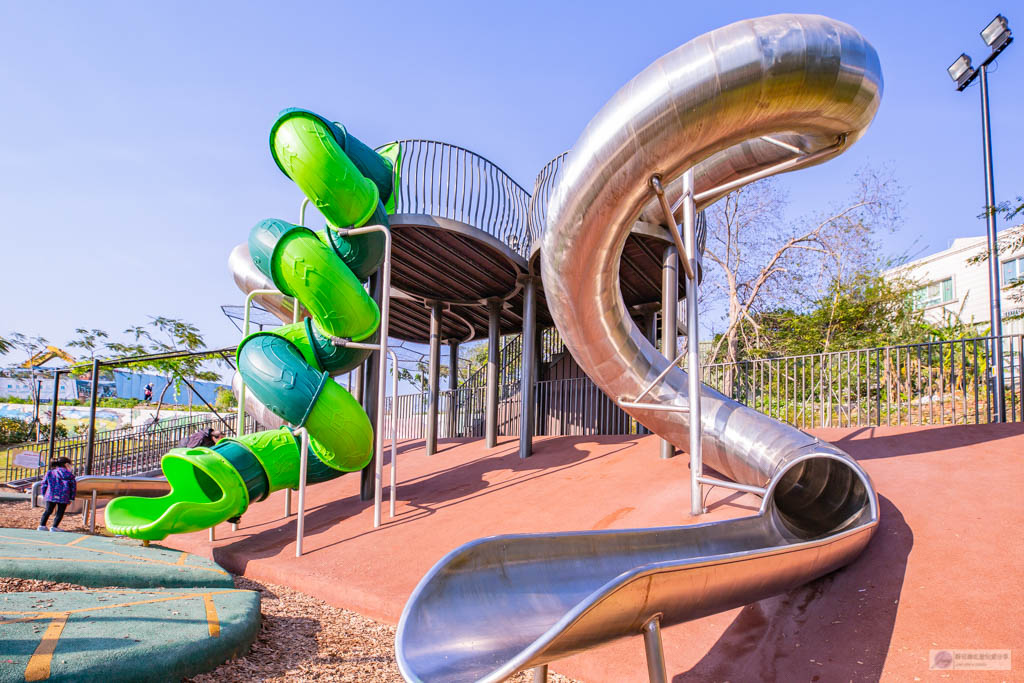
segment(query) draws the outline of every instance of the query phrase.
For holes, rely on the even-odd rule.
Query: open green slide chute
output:
[[[359,403],[330,377],[353,370],[370,352],[335,345],[332,340],[374,341],[378,333],[381,313],[362,283],[382,265],[386,241],[380,232],[347,237],[337,229],[372,224],[389,225],[384,205],[391,200],[395,176],[392,161],[376,153],[340,126],[304,109],[287,109],[280,114],[270,133],[270,149],[279,168],[292,179],[328,220],[327,230],[318,232],[277,219],[262,220],[250,231],[249,248],[254,264],[284,293],[298,298],[313,318],[245,337],[237,349],[237,365],[248,389],[276,415],[310,433],[307,480],[315,484],[367,466],[373,451],[373,428]],[[264,499],[273,491],[299,486],[300,443],[288,428],[223,439],[212,447],[173,449],[162,457],[161,465],[172,491],[160,498],[119,497],[106,507],[106,525],[111,533],[155,541],[174,533],[194,532],[240,516],[252,502]]]

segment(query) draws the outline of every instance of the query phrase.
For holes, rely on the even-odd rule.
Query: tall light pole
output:
[[[995,213],[995,205],[987,71],[988,67],[1013,40],[1006,18],[999,13],[981,32],[982,40],[992,49],[991,53],[976,70],[972,67],[971,58],[963,52],[947,70],[961,93],[980,75],[985,179],[989,274],[991,332],[994,338],[996,411],[996,421],[1005,422],[1005,404],[1002,338],[1001,292]]]

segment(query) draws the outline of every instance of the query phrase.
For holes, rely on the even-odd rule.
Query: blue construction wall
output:
[[[116,395],[120,398],[144,399],[145,386],[149,383],[153,383],[153,394],[152,401],[156,402],[167,382],[163,377],[151,374],[115,371]],[[215,403],[218,388],[229,388],[227,385],[204,381],[190,381],[199,394],[193,398],[193,405],[201,405],[203,402],[199,395],[203,397],[211,404]],[[165,404],[189,405],[190,389],[184,382],[180,383],[180,391],[177,395],[173,383],[164,398]]]

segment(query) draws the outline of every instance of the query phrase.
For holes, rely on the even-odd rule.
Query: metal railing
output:
[[[568,151],[557,156],[546,164],[535,178],[534,189],[529,202],[529,230],[532,243],[542,238],[546,228],[547,208],[557,175],[561,169],[568,155]]]
[[[466,149],[448,143],[419,139],[399,140],[401,148],[401,158],[395,208],[396,213],[424,214],[456,220],[477,228],[493,236],[522,256],[528,255],[530,243],[527,225],[530,194],[506,173],[491,161]]]
[[[801,428],[989,423],[995,420],[993,364],[989,363],[994,345],[990,337],[887,347],[703,365],[702,382],[772,417]],[[626,414],[587,377],[539,381],[535,389],[537,408],[534,435],[591,435],[646,434],[650,431]],[[483,438],[485,431],[485,386],[467,382],[457,390],[440,392],[439,437]],[[1024,335],[1003,336],[1007,420],[1023,422]],[[398,439],[424,439],[428,399],[426,393],[389,397],[385,411],[398,407]],[[504,375],[499,390],[498,435],[518,436],[521,393],[518,381],[508,381]],[[543,336],[542,347],[546,359],[564,348],[555,333]],[[514,358],[522,349],[518,336],[504,346],[503,358]]]
[[[522,351],[522,338],[519,333],[508,338],[507,342],[500,348],[498,382],[499,386],[516,383],[520,380]],[[544,328],[540,335],[540,353],[538,359],[539,363],[550,363],[558,353],[564,352],[565,348],[556,328]],[[458,389],[474,389],[486,387],[486,363],[478,368],[464,380],[459,383]]]
[[[772,417],[801,428],[989,423],[995,420],[994,337],[977,338],[784,357],[705,365],[702,369],[702,382]],[[1024,374],[1023,335],[1003,336],[1006,414],[1007,421],[1024,421],[1024,408],[1021,404],[1021,379]]]
[[[223,420],[208,416],[195,417],[189,416],[163,420],[155,424],[121,428],[96,432],[90,474],[100,476],[130,476],[159,467],[161,457],[169,450],[176,447],[181,440],[199,429],[210,428],[232,432],[237,419],[236,414],[226,414]],[[48,441],[43,441],[5,447],[5,452],[0,452],[2,482],[17,482],[37,478],[45,472],[45,461],[50,457]],[[56,440],[52,457],[70,457],[77,476],[87,474],[88,437]],[[24,451],[39,452],[44,460],[43,468],[25,468],[13,463],[13,454]],[[246,417],[246,431],[259,429],[259,424],[250,417]]]
[[[541,381],[536,386],[537,411],[534,436],[565,436],[629,434],[646,434],[650,432],[623,411],[587,377],[570,379]],[[439,392],[439,438],[484,438],[486,430],[485,420],[486,410],[484,387],[475,387]],[[389,397],[384,409],[389,417],[393,408],[398,410],[398,440],[425,439],[428,408],[428,393],[400,395],[395,402]],[[497,422],[499,436],[519,435],[521,394],[519,382],[500,385]]]

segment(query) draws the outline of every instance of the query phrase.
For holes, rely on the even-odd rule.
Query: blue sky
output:
[[[978,88],[957,94],[944,70],[962,50],[979,60],[988,52],[977,33],[1001,10],[1024,36],[1024,12],[1013,13],[1012,3],[892,2],[538,3],[307,3],[290,8],[283,3],[0,3],[0,127],[5,132],[0,162],[0,201],[6,293],[0,304],[0,332],[21,331],[65,343],[79,325],[117,332],[157,314],[185,318],[200,325],[211,345],[232,345],[239,337],[218,306],[242,301],[226,269],[227,254],[262,217],[296,218],[300,192],[276,168],[266,147],[269,127],[280,108],[300,105],[341,121],[371,146],[400,137],[422,137],[454,142],[492,159],[528,188],[541,165],[568,147],[611,94],[652,60],[698,34],[743,18],[786,11],[824,14],[851,23],[874,44],[880,55],[886,84],[882,107],[870,132],[835,162],[784,178],[796,213],[810,212],[847,194],[853,172],[866,164],[888,165],[906,189],[905,225],[886,245],[895,254],[936,252],[956,236],[982,234],[983,182]],[[1005,200],[1024,192],[1020,113],[1024,107],[1024,44],[1010,46],[991,75],[997,197]]]

